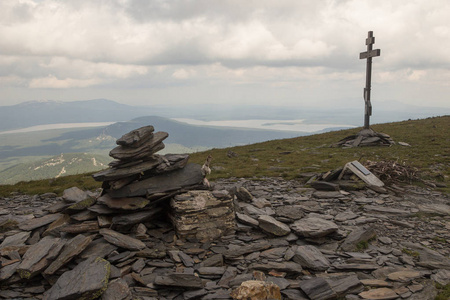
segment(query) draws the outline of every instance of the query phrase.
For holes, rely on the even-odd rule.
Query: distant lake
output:
[[[173,118],[173,120],[186,123],[193,125],[208,126],[233,127],[238,128],[263,129],[268,130],[298,131],[305,132],[316,132],[328,128],[352,128],[357,127],[353,125],[343,124],[305,124],[303,119],[291,120],[235,120],[213,121],[204,121],[192,119],[182,118]]]
[[[98,127],[107,126],[115,123],[117,122],[100,122],[94,123],[90,122],[92,123],[70,123],[50,124],[34,126],[20,129],[0,132],[0,134],[22,133],[38,131],[57,129],[78,128],[94,127]]]

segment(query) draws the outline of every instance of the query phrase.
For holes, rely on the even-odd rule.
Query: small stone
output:
[[[288,225],[278,221],[272,217],[267,215],[263,215],[258,218],[259,226],[260,228],[264,230],[264,231],[277,236],[284,236],[290,233],[292,231],[291,230]]]
[[[165,286],[177,287],[188,288],[202,288],[203,286],[202,280],[198,277],[192,274],[191,274],[172,273],[165,276],[157,276],[155,279],[155,283],[156,285]]]
[[[324,279],[319,277],[299,282],[300,287],[307,296],[312,300],[320,300],[335,299],[337,295],[332,289],[328,282]]]
[[[109,229],[104,228],[99,231],[100,234],[109,242],[114,245],[125,249],[134,250],[141,250],[147,247],[145,245],[142,241],[128,236],[114,231]]]
[[[246,281],[241,284],[239,288],[233,290],[229,295],[234,299],[250,299],[267,300],[271,299],[276,300],[281,300],[280,288],[275,284],[267,282],[254,280],[249,280],[251,281]]]
[[[419,271],[409,270],[404,270],[402,271],[394,272],[387,275],[388,279],[392,280],[390,281],[408,282],[421,277],[421,273]]]
[[[325,219],[310,217],[312,218],[306,218],[299,220],[295,222],[290,226],[292,230],[301,236],[306,237],[322,237],[330,234],[338,230],[338,226],[334,223],[330,221],[324,220]]]
[[[63,199],[67,202],[72,203],[76,203],[85,200],[88,196],[87,192],[84,191],[77,187],[74,187],[64,190],[63,195]]]
[[[325,271],[330,267],[330,263],[326,257],[315,247],[311,245],[304,246],[300,246],[296,248],[295,253],[293,260],[301,265],[302,267],[316,271]]]
[[[374,289],[357,294],[364,299],[377,300],[387,300],[396,299],[398,298],[398,294],[391,289],[387,288],[377,288],[379,289]]]

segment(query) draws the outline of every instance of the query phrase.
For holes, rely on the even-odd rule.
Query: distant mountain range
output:
[[[32,101],[10,106],[0,106],[0,132],[10,130],[48,124],[94,122],[115,122],[126,121],[140,117],[149,116],[156,116],[170,118],[187,118],[207,121],[214,120],[242,120],[261,119],[284,120],[303,119],[308,124],[318,123],[335,124],[345,124],[361,126],[363,122],[364,107],[362,101],[354,101],[357,105],[350,107],[343,107],[338,104],[334,107],[309,108],[260,105],[245,105],[235,106],[224,104],[201,104],[172,105],[160,105],[136,106],[128,105],[105,99],[96,99],[92,100],[66,102],[54,101]],[[394,101],[374,103],[374,112],[370,123],[382,123],[450,114],[450,109],[446,108],[422,107],[407,105]]]

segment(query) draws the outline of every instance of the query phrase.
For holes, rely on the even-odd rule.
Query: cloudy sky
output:
[[[67,101],[105,98],[132,105],[206,103],[287,105],[321,107],[363,105],[362,94],[365,81],[365,61],[359,59],[359,53],[366,50],[365,39],[369,30],[373,30],[376,40],[374,48],[381,48],[381,56],[373,59],[372,99],[374,103],[396,101],[413,105],[450,107],[450,0],[192,0],[0,0],[0,105],[9,105],[32,100],[58,100]]]

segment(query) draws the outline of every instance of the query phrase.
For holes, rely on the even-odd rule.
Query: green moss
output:
[[[438,242],[445,243],[448,241],[444,238],[440,237],[435,236],[437,237],[433,237],[432,240]]]
[[[93,205],[96,201],[97,200],[91,197],[89,197],[84,200],[78,202],[74,204],[67,208],[70,210],[82,210]]]
[[[6,232],[11,230],[17,227],[18,223],[18,222],[14,220],[9,219],[1,223],[0,224],[0,233]]]
[[[403,247],[402,252],[410,256],[414,257],[418,257],[421,255],[416,251],[410,250],[406,248],[404,248]]]
[[[440,285],[439,283],[435,283],[435,285],[439,292],[437,296],[436,295],[435,300],[446,300],[450,299],[450,284],[448,284],[444,286]]]
[[[357,243],[356,248],[359,251],[363,251],[367,249],[369,245],[368,241],[361,241]]]

